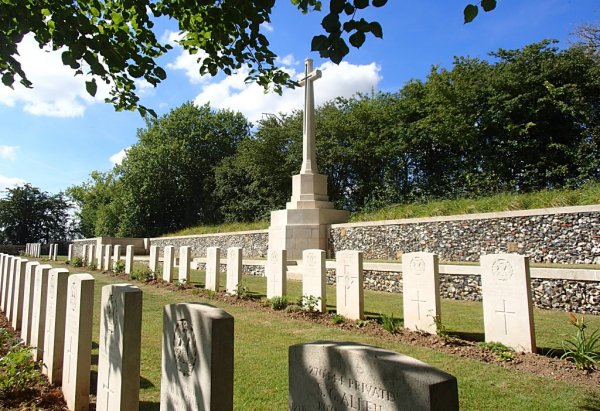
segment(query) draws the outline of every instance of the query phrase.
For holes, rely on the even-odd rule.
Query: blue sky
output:
[[[294,75],[303,72],[303,58],[311,57],[323,72],[323,78],[315,83],[315,101],[319,104],[337,97],[374,90],[397,91],[410,79],[425,77],[433,64],[449,68],[455,55],[486,58],[488,53],[499,48],[514,49],[547,38],[558,39],[560,47],[568,47],[574,27],[583,23],[600,23],[600,2],[596,0],[499,0],[496,11],[481,14],[473,23],[463,25],[462,10],[469,0],[403,0],[390,0],[385,7],[364,12],[364,18],[380,21],[384,31],[383,41],[370,37],[360,50],[354,49],[339,66],[321,59],[309,50],[312,35],[321,34],[320,21],[324,15],[317,13],[303,15],[293,8],[289,0],[278,0],[270,25],[263,27],[273,49],[280,57],[280,63]],[[60,63],[60,55],[39,50],[32,40],[26,38],[20,47],[21,63],[36,87],[32,90],[19,89],[12,90],[0,85],[0,188],[26,182],[53,194],[87,180],[92,170],[107,171],[123,156],[125,149],[135,143],[137,130],[145,125],[138,113],[117,112],[102,100],[106,90],[100,89],[96,98],[89,97],[85,91],[84,79],[76,76]],[[202,104],[209,102],[213,107],[239,110],[254,121],[264,113],[279,113],[302,108],[302,92],[286,91],[281,97],[275,94],[265,95],[259,86],[243,84],[244,72],[233,76],[199,77],[194,59],[176,46],[161,62],[169,78],[156,89],[140,84],[142,103],[163,114],[189,100]],[[171,22],[160,22],[156,27],[157,35],[167,42],[177,38],[176,25]]]

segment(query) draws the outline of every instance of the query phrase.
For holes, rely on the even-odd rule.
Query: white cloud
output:
[[[112,164],[115,165],[121,164],[127,153],[128,147],[112,155],[109,159]]]
[[[2,191],[6,188],[12,188],[16,186],[23,185],[27,182],[26,181],[20,178],[11,177],[7,177],[0,175],[0,191]]]
[[[296,65],[300,62],[299,61],[295,59],[293,55],[291,53],[281,57],[277,56],[276,60],[276,63],[283,66],[292,66]]]
[[[196,97],[195,102],[200,105],[210,102],[211,106],[217,108],[226,108],[239,111],[255,122],[262,117],[262,113],[288,113],[295,109],[302,109],[304,100],[303,89],[285,90],[282,96],[272,93],[265,94],[263,88],[254,83],[245,84],[244,80],[247,75],[246,70],[218,81],[204,85],[200,94]],[[379,66],[374,63],[363,65],[356,65],[344,62],[337,65],[327,62],[319,67],[322,71],[322,78],[314,83],[315,105],[320,105],[337,97],[350,97],[359,92],[367,93],[376,88],[381,79]],[[298,79],[302,77],[303,73],[299,73],[289,67],[287,70],[294,78]]]
[[[268,22],[265,22],[261,24],[261,27],[265,29],[267,32],[272,33],[274,30],[274,28],[272,24]]]
[[[202,52],[193,55],[179,47],[180,53],[175,59],[173,63],[168,63],[167,68],[175,70],[180,70],[184,71],[189,80],[193,84],[203,84],[209,81],[213,77],[209,75],[201,76],[199,72],[200,64],[198,61],[199,58],[203,58],[206,54]]]
[[[14,161],[16,159],[16,155],[17,151],[19,148],[18,146],[14,146],[2,145],[4,146],[0,146],[0,158],[4,160]]]
[[[74,71],[70,68],[63,65],[61,57],[62,49],[57,51],[42,50],[31,35],[26,35],[18,47],[19,53],[18,59],[29,79],[33,84],[34,88],[29,90],[15,81],[14,90],[4,86],[0,86],[0,103],[13,107],[18,104],[22,105],[25,111],[35,115],[57,117],[71,117],[82,116],[87,105],[103,101],[108,95],[108,87],[103,81],[98,81],[98,90],[95,97],[90,97],[85,88],[85,81],[90,77],[74,76]]]

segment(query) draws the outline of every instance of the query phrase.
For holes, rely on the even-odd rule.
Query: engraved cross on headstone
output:
[[[70,383],[71,379],[71,367],[73,351],[72,342],[73,344],[73,337],[71,334],[69,337],[69,342],[68,347],[66,353],[67,354],[65,359],[63,360],[67,362],[67,382]]]
[[[508,335],[507,326],[507,315],[513,315],[517,314],[515,312],[507,311],[506,306],[506,300],[502,300],[502,306],[503,304],[502,310],[496,310],[494,311],[498,314],[502,314],[504,318],[504,329],[505,335]]]
[[[320,70],[313,70],[313,63],[312,59],[305,59],[305,77],[299,81],[300,85],[305,88],[305,98],[303,124],[303,160],[300,174],[318,174],[318,169],[316,159],[315,132],[314,115],[314,103],[313,82],[320,78],[322,74]]]
[[[417,290],[416,293],[416,299],[413,299],[410,301],[418,303],[417,304],[417,309],[418,319],[421,320],[421,315],[420,317],[421,312],[420,307],[420,303],[424,303],[428,302],[425,300],[421,300],[419,290]]]
[[[348,263],[344,263],[344,271],[341,275],[337,275],[336,281],[337,280],[341,285],[343,282],[344,290],[344,305],[347,306],[347,293],[351,286],[354,284],[355,280],[358,280],[358,276],[350,276],[348,272],[348,270],[350,266]]]

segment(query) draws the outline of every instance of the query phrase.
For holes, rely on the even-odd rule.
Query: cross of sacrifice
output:
[[[314,113],[314,103],[313,82],[320,78],[323,73],[319,70],[313,70],[313,60],[309,58],[305,59],[305,77],[300,80],[300,86],[305,88],[305,98],[303,122],[303,160],[300,174],[318,174],[318,169],[316,159],[315,132]]]
[[[412,299],[411,301],[417,303],[417,307],[418,319],[421,320],[420,314],[421,312],[420,307],[420,303],[424,303],[428,302],[426,300],[422,300],[420,299],[419,290],[417,290],[416,293],[416,299]]]
[[[513,315],[517,314],[515,312],[507,311],[506,306],[506,300],[502,300],[502,304],[503,306],[502,310],[495,310],[496,313],[501,314],[503,315],[504,319],[504,327],[505,335],[508,335],[507,326],[507,315]]]

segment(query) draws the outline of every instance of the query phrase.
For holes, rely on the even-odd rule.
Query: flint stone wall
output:
[[[243,258],[256,257],[264,257],[267,255],[268,243],[268,230],[258,230],[256,231],[250,231],[227,233],[185,236],[152,238],[150,240],[150,245],[155,245],[160,247],[161,257],[165,246],[171,245],[177,249],[182,246],[190,246],[191,258],[206,257],[206,248],[211,247],[220,247],[225,253],[228,247],[239,247],[243,248]]]
[[[435,253],[444,261],[478,261],[481,254],[515,252],[529,257],[531,262],[573,264],[600,264],[600,206],[586,206],[453,216],[383,221],[378,222],[339,224],[332,225],[329,237],[329,252],[346,249],[363,251],[365,259],[399,259],[403,253],[422,251]]]

